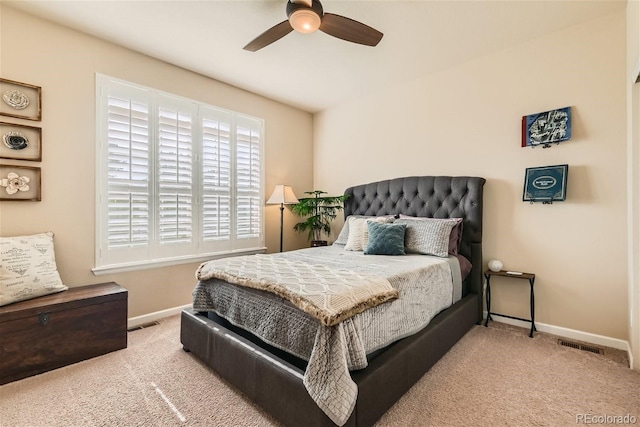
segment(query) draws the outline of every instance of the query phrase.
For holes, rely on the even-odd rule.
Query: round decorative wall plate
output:
[[[2,98],[5,103],[16,110],[20,110],[24,109],[28,106],[30,102],[28,96],[21,92],[17,90],[9,90],[3,94]]]
[[[27,137],[21,133],[16,131],[12,131],[7,133],[2,136],[3,143],[10,149],[15,150],[22,150],[28,147],[29,141]]]

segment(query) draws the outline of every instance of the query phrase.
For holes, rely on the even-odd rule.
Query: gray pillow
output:
[[[459,251],[459,247],[462,241],[463,225],[463,218],[449,218],[449,219],[457,222],[452,229],[451,233],[449,237],[449,242],[448,253],[452,255],[458,255]],[[401,214],[399,216],[400,219],[409,219],[431,221],[435,220],[436,221],[442,220],[442,219],[422,217],[414,217]]]
[[[449,242],[451,231],[458,221],[454,219],[433,219],[429,221],[414,219],[401,218],[396,220],[393,224],[405,224],[407,228],[405,240],[405,251],[408,253],[415,253],[443,257],[447,257],[449,253]]]
[[[364,252],[365,255],[405,255],[405,249],[404,251],[406,224],[385,223],[373,222],[368,222],[369,232],[369,238],[367,247]]]

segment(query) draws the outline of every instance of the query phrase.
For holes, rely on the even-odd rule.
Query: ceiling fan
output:
[[[243,50],[256,51],[280,39],[294,30],[303,33],[310,33],[318,30],[335,37],[354,43],[370,46],[376,46],[384,35],[377,30],[364,24],[346,17],[329,13],[325,13],[319,0],[287,0],[286,11],[288,19],[265,31],[245,46]]]

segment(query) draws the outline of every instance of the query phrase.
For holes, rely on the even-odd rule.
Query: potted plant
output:
[[[343,203],[347,197],[346,195],[338,196],[323,196],[327,192],[317,190],[304,193],[311,196],[299,199],[299,203],[292,206],[292,211],[297,214],[307,219],[294,225],[294,230],[298,232],[308,232],[308,238],[311,242],[312,247],[327,245],[327,241],[322,239],[322,234],[329,235],[331,231],[331,221],[336,218],[338,211],[343,210]]]

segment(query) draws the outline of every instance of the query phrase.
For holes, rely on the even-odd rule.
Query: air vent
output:
[[[586,351],[602,355],[604,355],[604,353],[603,349],[597,347],[591,346],[586,345],[570,341],[562,339],[558,339],[558,344],[564,346],[574,348],[579,350]]]
[[[158,321],[155,321],[151,322],[134,327],[128,329],[128,332],[136,331],[141,329],[150,327],[154,326],[159,325],[159,322]]]

